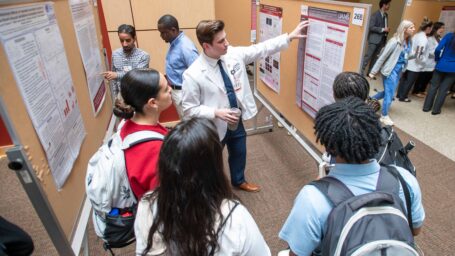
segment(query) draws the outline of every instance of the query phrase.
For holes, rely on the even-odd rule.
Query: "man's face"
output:
[[[160,33],[161,38],[167,43],[169,43],[171,42],[178,36],[179,32],[176,28],[168,28],[166,27],[162,24],[158,24],[158,30]]]
[[[387,11],[389,10],[390,6],[390,2],[384,5],[384,10]]]
[[[135,45],[135,38],[133,38],[130,34],[126,33],[120,33],[118,34],[120,42],[124,52],[128,53],[132,51],[134,49]]]
[[[221,31],[215,34],[214,38],[211,44],[205,43],[204,44],[204,49],[206,54],[210,57],[217,59],[223,55],[227,53],[227,48],[228,50],[229,43],[226,38],[226,34],[224,30]]]

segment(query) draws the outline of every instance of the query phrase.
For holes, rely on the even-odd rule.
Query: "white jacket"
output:
[[[424,71],[429,72],[434,71],[436,65],[435,56],[434,52],[439,43],[434,36],[430,36],[432,37],[428,37],[427,50],[428,48],[429,56],[422,71]]]
[[[223,200],[221,207],[221,212],[226,222],[218,238],[219,250],[215,255],[218,256],[270,256],[271,252],[253,218],[246,208],[240,204],[234,209],[234,201]],[[141,255],[147,245],[149,232],[154,220],[157,209],[157,205],[156,200],[150,200],[150,192],[143,197],[139,203],[134,226],[136,238],[136,255]],[[153,246],[147,254],[147,256],[169,255],[167,248],[160,233],[156,232],[153,236]],[[215,230],[218,230],[219,220],[215,225]],[[229,218],[227,218],[231,209],[232,212]]]
[[[190,117],[195,116],[213,119],[217,128],[220,139],[221,140],[225,137],[227,129],[227,122],[215,117],[215,109],[229,108],[229,102],[224,83],[219,79],[221,76],[216,66],[216,60],[211,59],[202,52],[199,57],[193,63],[183,74],[182,95],[182,106],[185,116]],[[242,119],[247,120],[253,117],[257,114],[257,109],[253,95],[251,90],[245,65],[273,54],[287,48],[290,42],[286,33],[282,35],[248,47],[235,47],[229,46],[227,53],[220,58],[225,64],[223,67],[233,84],[239,105],[242,110]]]
[[[424,68],[427,61],[428,61],[429,53],[427,45],[428,41],[427,37],[424,31],[419,32],[413,36],[412,40],[412,44],[411,55],[415,55],[415,59],[409,59],[407,67],[407,71],[408,70],[415,72],[419,72],[423,71]]]

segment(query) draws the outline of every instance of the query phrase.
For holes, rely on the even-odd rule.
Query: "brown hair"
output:
[[[196,34],[199,42],[201,46],[205,43],[212,44],[215,34],[223,30],[225,25],[223,21],[219,20],[203,20],[201,21],[200,21],[196,28]]]
[[[433,22],[426,17],[425,16],[421,24],[419,29],[421,30],[419,31],[425,31],[428,27],[432,27],[433,26]]]

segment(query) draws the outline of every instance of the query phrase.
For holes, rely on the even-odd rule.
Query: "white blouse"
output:
[[[428,41],[427,37],[424,31],[419,32],[413,36],[412,41],[412,50],[411,55],[415,55],[415,58],[409,59],[407,67],[407,71],[408,70],[415,72],[419,72],[423,71],[424,66],[428,59],[429,53],[427,45]]]
[[[219,247],[219,251],[215,254],[218,256],[268,256],[272,254],[253,218],[248,211],[243,205],[239,204],[232,212],[231,216],[227,219],[221,234],[218,239]],[[136,248],[136,255],[141,255],[147,244],[148,233],[153,222],[153,212],[156,212],[156,200],[152,204],[146,199],[142,199],[139,203],[135,222]],[[153,248],[149,251],[147,255],[165,255],[166,251],[166,246],[162,240],[161,236],[155,232],[154,239]],[[233,201],[224,200],[222,204],[221,211],[224,217],[228,216],[230,211],[235,204]]]
[[[434,55],[435,50],[438,45],[438,42],[434,36],[430,36],[432,37],[428,37],[428,42],[427,47],[429,54],[429,56],[425,64],[425,66],[423,69],[423,71],[434,71],[436,64],[435,57],[435,53]]]

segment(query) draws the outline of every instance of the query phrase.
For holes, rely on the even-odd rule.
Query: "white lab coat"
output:
[[[227,129],[227,122],[215,117],[215,109],[230,108],[228,99],[224,83],[220,79],[221,75],[216,67],[209,62],[208,57],[202,53],[183,74],[182,95],[182,108],[186,117],[191,117],[195,116],[213,119],[217,128],[220,139],[221,140],[225,137]],[[250,87],[245,65],[273,54],[287,48],[290,42],[287,34],[282,35],[257,44],[246,47],[235,47],[229,46],[227,53],[220,58],[224,63],[223,67],[230,79],[236,94],[239,106],[242,110],[242,119],[247,120],[253,117],[257,114],[257,109],[253,95]]]

